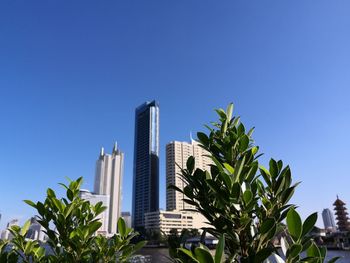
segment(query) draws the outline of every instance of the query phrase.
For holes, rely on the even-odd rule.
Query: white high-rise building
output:
[[[10,221],[7,225],[6,229],[2,231],[1,235],[1,239],[4,240],[11,240],[13,236],[9,230],[8,229],[12,226],[19,226],[19,221],[18,219],[14,219]]]
[[[329,231],[335,231],[336,229],[336,227],[333,215],[330,209],[327,208],[322,211],[322,216],[324,224],[325,229]]]
[[[117,223],[118,219],[121,215],[122,191],[123,167],[124,155],[117,147],[116,143],[113,149],[112,154],[105,154],[102,147],[100,155],[96,163],[96,171],[94,189],[94,193],[100,195],[109,195],[109,211],[108,230],[109,234],[113,234],[117,232]]]
[[[102,223],[101,227],[97,230],[97,234],[100,234],[106,236],[109,234],[108,225],[109,227],[109,208],[110,196],[108,195],[100,195],[92,193],[90,191],[83,189],[81,189],[79,194],[80,198],[89,201],[91,205],[95,205],[99,202],[102,202],[103,206],[104,206],[108,207],[100,214],[97,217],[100,221]]]
[[[192,140],[191,143],[186,142],[172,141],[166,145],[166,186],[174,185],[182,190],[186,186],[181,176],[181,167],[182,169],[186,168],[186,164],[189,157],[192,156],[195,158],[195,168],[199,168],[203,170],[210,170],[210,164],[212,164],[212,160],[204,155],[208,154],[197,142]],[[168,211],[175,210],[191,209],[194,207],[186,203],[183,200],[185,196],[181,193],[172,189],[167,188],[166,201],[166,206]]]

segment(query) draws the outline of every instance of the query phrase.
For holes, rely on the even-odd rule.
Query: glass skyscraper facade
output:
[[[144,103],[137,108],[135,114],[135,131],[134,154],[133,189],[132,220],[133,227],[138,230],[142,230],[145,225],[145,219],[144,214],[148,212],[153,212],[159,210],[159,104],[155,101]]]

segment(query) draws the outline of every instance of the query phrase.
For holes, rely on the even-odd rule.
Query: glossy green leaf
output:
[[[275,219],[271,218],[268,218],[264,220],[261,225],[260,230],[260,234],[265,234],[271,230],[275,224]]]
[[[215,110],[220,117],[222,119],[226,119],[226,114],[224,110],[222,109],[217,109]]]
[[[124,219],[121,217],[120,217],[117,224],[118,226],[118,231],[122,237],[123,235],[124,237],[126,230],[126,225]]]
[[[278,167],[277,163],[274,159],[270,159],[269,166],[269,170],[272,177],[275,178],[278,176]]]
[[[332,259],[327,262],[329,263],[333,263],[337,261],[338,261],[338,259],[342,258],[340,257],[333,257]]]
[[[223,234],[219,239],[218,245],[216,246],[215,259],[215,263],[221,263],[223,260],[224,256],[225,240],[225,234]]]
[[[29,228],[31,224],[31,221],[29,220],[27,220],[21,229],[21,234],[22,236],[26,235],[26,232],[27,234]]]
[[[301,253],[302,249],[302,245],[300,244],[294,243],[296,244],[292,244],[289,248],[287,252],[287,258],[294,258],[296,257]]]
[[[315,213],[311,214],[304,222],[303,225],[302,236],[306,236],[313,228],[317,220],[317,213]]]
[[[195,158],[192,156],[190,156],[187,160],[186,164],[187,170],[188,170],[191,175],[193,171],[195,166]]]
[[[205,146],[208,146],[209,144],[209,140],[208,136],[204,133],[202,132],[198,132],[197,135],[197,137],[200,143],[201,143]]]
[[[265,261],[263,260],[266,260],[271,254],[273,250],[270,248],[263,248],[263,249],[259,251],[256,255],[254,259],[254,263],[260,263]]]
[[[246,204],[250,204],[248,203],[251,202],[253,198],[253,194],[252,193],[249,189],[247,190],[243,193],[243,199]]]
[[[302,233],[302,223],[301,219],[299,215],[294,209],[295,208],[292,208],[288,211],[287,216],[287,220],[286,218],[288,230],[290,234],[295,241],[299,239]]]
[[[225,163],[223,164],[227,171],[231,174],[235,173],[234,172],[234,168],[230,165],[227,163]]]
[[[36,208],[36,204],[30,200],[23,200],[25,203],[35,208]]]
[[[310,257],[321,257],[321,254],[317,246],[313,243],[309,248],[308,250],[307,248],[307,256]]]
[[[229,121],[232,119],[234,105],[235,104],[231,103],[227,106],[226,113],[228,122]]]
[[[209,251],[200,247],[196,247],[198,248],[195,248],[195,256],[197,260],[201,263],[214,263],[213,257],[212,256]]]

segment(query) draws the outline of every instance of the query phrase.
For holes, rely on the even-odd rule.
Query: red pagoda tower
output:
[[[342,200],[341,201],[337,195],[337,198],[333,205],[336,208],[334,208],[337,221],[337,223],[339,231],[350,231],[350,226],[347,210],[345,206],[346,205]]]

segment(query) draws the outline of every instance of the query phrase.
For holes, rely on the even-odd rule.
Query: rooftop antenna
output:
[[[100,154],[100,156],[104,156],[104,147],[101,147]]]

